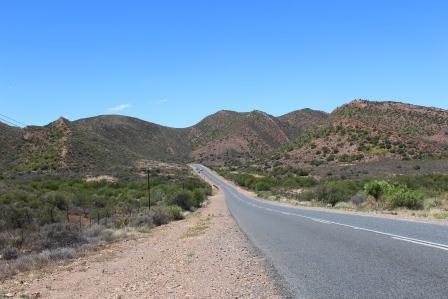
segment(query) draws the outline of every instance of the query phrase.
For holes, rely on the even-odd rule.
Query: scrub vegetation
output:
[[[214,167],[217,172],[241,186],[256,192],[259,196],[276,200],[283,198],[296,200],[305,203],[328,206],[347,207],[357,209],[376,209],[391,210],[399,208],[414,210],[427,210],[436,209],[439,215],[444,215],[448,209],[448,175],[410,175],[393,177],[386,179],[371,177],[366,177],[354,179],[338,179],[326,177],[318,178],[311,176],[305,170],[279,166],[272,169],[263,171],[248,167],[244,168]]]
[[[164,176],[154,170],[150,176],[151,209],[148,208],[148,198],[147,181],[145,177],[137,176],[109,181],[87,181],[83,179],[56,179],[36,178],[29,180],[0,180],[0,278],[4,279],[18,272],[42,267],[50,262],[75,257],[99,244],[110,242],[136,231],[147,231],[152,227],[162,225],[174,220],[181,220],[187,212],[199,208],[211,191],[210,186],[196,177],[184,172],[174,176]]]

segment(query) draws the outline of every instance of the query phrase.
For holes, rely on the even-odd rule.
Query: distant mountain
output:
[[[305,128],[320,120],[325,114],[321,112],[306,110],[300,110],[278,118],[260,111],[254,111],[246,113],[241,113],[230,111],[220,111],[206,118],[196,125],[190,128],[188,136],[193,150],[191,155],[193,159],[201,162],[210,163],[235,159],[248,159],[256,157],[273,150],[289,142],[296,137]]]
[[[440,109],[393,102],[373,102],[362,100],[356,100],[338,108],[330,114],[309,109],[298,110],[278,117],[259,111],[243,113],[231,111],[220,111],[207,117],[192,127],[179,129],[166,127],[131,117],[111,115],[94,117],[72,121],[61,118],[44,127],[32,126],[22,129],[0,124],[0,170],[15,174],[27,174],[65,171],[77,173],[87,173],[139,167],[144,167],[146,162],[156,160],[184,162],[193,161],[209,164],[222,164],[233,161],[245,162],[261,160],[268,164],[276,163],[300,166],[306,165],[339,164],[386,159],[403,160],[436,159],[446,157],[448,152],[448,112]]]
[[[306,109],[298,110],[288,113],[277,118],[282,125],[283,131],[288,135],[290,139],[294,139],[301,133],[305,130],[311,127],[317,126],[326,122],[329,118],[329,114],[321,111],[311,110],[313,109]]]

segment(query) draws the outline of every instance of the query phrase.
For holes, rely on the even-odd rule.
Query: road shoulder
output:
[[[223,181],[230,185],[241,193],[255,200],[281,206],[299,208],[299,209],[308,210],[325,212],[339,214],[346,214],[360,216],[372,217],[405,221],[448,226],[448,221],[443,219],[426,218],[413,215],[409,210],[403,211],[394,211],[398,214],[382,210],[362,211],[340,209],[332,208],[309,206],[302,205],[297,201],[292,200],[282,201],[275,201],[260,197],[254,192],[242,187],[223,177],[213,170],[209,169],[213,174],[217,176]]]
[[[234,297],[255,298],[281,298],[280,291],[269,275],[265,260],[255,250],[235,223],[227,208],[222,191],[217,191],[209,200],[208,205],[184,220],[171,223],[153,230],[148,236],[111,245],[107,249],[64,265],[42,272],[29,273],[4,284],[1,288],[3,293],[10,293],[17,297],[23,295],[31,297],[67,298],[75,295],[86,298],[226,298]]]

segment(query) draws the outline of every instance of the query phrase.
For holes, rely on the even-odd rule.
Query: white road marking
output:
[[[439,249],[448,251],[448,247],[444,246],[446,245],[440,246],[428,244],[427,242],[421,242],[415,241],[408,239],[404,238],[392,237],[394,239],[408,242],[416,244],[422,245]]]
[[[360,230],[377,234],[391,237],[392,239],[409,242],[410,243],[426,246],[443,250],[448,251],[448,245],[444,244],[427,241],[398,235],[374,230],[336,222],[318,218],[306,216],[302,215],[270,208],[257,205],[253,203],[249,202],[241,197],[239,193],[230,185],[225,182],[219,182],[227,186],[226,190],[230,193],[236,198],[242,202],[253,207],[266,210],[272,212],[303,218],[326,224],[332,224],[351,228],[356,230]]]

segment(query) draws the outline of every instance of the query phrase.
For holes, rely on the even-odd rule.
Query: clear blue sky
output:
[[[0,4],[0,112],[27,124],[45,124],[62,115],[72,120],[93,115],[113,113],[129,115],[169,126],[182,127],[192,125],[205,116],[221,109],[248,111],[256,109],[275,115],[306,107],[328,111],[355,98],[378,100],[392,100],[448,108],[448,1],[372,1],[250,1],[246,0],[164,1],[38,1],[4,0]]]

